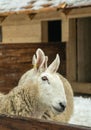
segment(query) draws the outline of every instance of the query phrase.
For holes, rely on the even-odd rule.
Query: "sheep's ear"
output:
[[[37,58],[36,65],[38,70],[40,68],[44,62],[45,58],[45,56],[44,52],[40,49],[39,48],[36,52]]]
[[[45,56],[39,69],[43,71],[47,69],[48,56]]]
[[[46,70],[47,68],[48,56],[45,56],[45,60],[44,67]]]
[[[32,63],[35,69],[40,70],[38,71],[43,71],[47,69],[47,67],[48,57],[46,56],[45,55],[43,51],[39,48],[38,48],[36,52],[36,55],[33,56]]]
[[[53,72],[51,73],[57,72],[58,69],[60,64],[60,58],[58,54],[57,53],[55,60],[51,63],[47,69],[47,71]]]
[[[39,48],[38,48],[36,52],[36,55],[33,56],[32,63],[35,69],[36,67],[37,71],[43,63],[45,58],[45,55],[43,51]]]

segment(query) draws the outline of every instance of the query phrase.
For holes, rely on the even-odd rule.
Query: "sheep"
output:
[[[44,57],[42,64],[39,63],[41,63],[40,51],[38,51],[38,58],[37,63],[40,64],[40,65],[36,67],[32,70],[32,77],[25,82],[21,85],[18,85],[14,88],[7,94],[5,95],[1,93],[0,94],[0,114],[4,114],[9,116],[13,116],[13,115],[25,117],[42,118],[43,114],[47,111],[51,111],[56,115],[63,112],[65,110],[67,102],[65,93],[64,89],[63,84],[60,79],[57,73],[58,67],[59,69],[60,60],[59,56],[57,53],[55,60],[44,70],[42,70],[43,67],[46,62],[47,57]]]
[[[74,107],[73,98],[73,91],[71,86],[67,79],[62,76],[61,74],[57,73],[60,78],[60,79],[63,84],[66,96],[67,101],[67,105],[65,110],[64,112],[57,115],[56,115],[50,110],[45,112],[43,116],[42,115],[42,119],[51,120],[62,122],[66,122],[65,123],[69,122],[70,119],[72,115]],[[24,73],[20,79],[18,84],[24,84],[22,83],[29,81],[27,80],[31,79],[32,75],[32,72],[34,68],[38,66],[36,65],[40,66],[41,70],[44,71],[47,69],[47,64],[48,58],[49,57],[45,56],[44,52],[40,49],[39,49],[36,51],[37,59],[35,55],[33,57],[33,61],[32,63],[34,67],[33,69],[31,69],[25,73]],[[41,57],[40,62],[41,63],[38,63],[39,59],[39,57]],[[44,60],[44,56],[46,60],[45,59],[45,63],[44,61],[43,58]],[[40,56],[38,55],[39,53],[40,55]]]

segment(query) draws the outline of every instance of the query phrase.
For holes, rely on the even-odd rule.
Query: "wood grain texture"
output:
[[[36,119],[26,118],[12,117],[0,116],[0,130],[91,130],[91,128],[87,127],[78,126],[74,125],[64,124],[55,122],[45,121],[40,120]]]
[[[37,48],[40,48],[44,50],[45,54],[49,56],[49,64],[53,61],[56,56],[56,55],[58,52],[60,56],[61,64],[59,70],[59,72],[65,75],[66,71],[65,54],[65,44],[63,43],[44,43],[32,44],[27,43],[23,44],[19,43],[21,44],[1,44],[0,47],[0,91],[4,92],[8,92],[11,89],[17,85],[18,81],[23,73],[32,68],[32,57],[35,52]]]

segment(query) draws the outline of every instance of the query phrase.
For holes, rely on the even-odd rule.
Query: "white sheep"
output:
[[[63,84],[66,96],[67,102],[66,108],[64,112],[62,113],[60,113],[57,115],[54,114],[53,111],[50,110],[45,112],[42,117],[43,118],[48,120],[52,120],[64,122],[68,122],[70,119],[72,115],[73,111],[73,105],[74,107],[73,100],[73,92],[70,84],[67,79],[62,76],[62,75],[57,73],[60,78],[60,79]],[[26,82],[28,82],[28,80],[30,80],[33,74],[34,70],[36,67],[40,67],[41,71],[42,72],[46,70],[47,68],[47,64],[48,58],[49,57],[45,56],[44,52],[40,49],[39,48],[36,52],[36,55],[33,56],[33,67],[34,65],[33,69],[31,69],[25,73],[23,75],[19,81],[19,85],[21,85]],[[51,66],[52,68],[52,65]]]
[[[0,94],[0,114],[10,115],[14,115],[26,117],[41,118],[42,118],[43,114],[48,111],[51,111],[56,115],[63,112],[65,110],[66,106],[67,103],[64,89],[63,84],[60,79],[57,73],[58,68],[60,63],[60,59],[58,53],[55,59],[47,69],[43,70],[43,67],[46,62],[46,56],[41,63],[41,56],[40,58],[41,53],[39,50],[37,53],[38,56],[37,61],[37,67],[33,68],[32,72],[32,76],[25,82],[21,85],[19,85],[13,89],[7,94],[6,95],[2,94]],[[39,64],[41,65],[38,66],[38,63]]]

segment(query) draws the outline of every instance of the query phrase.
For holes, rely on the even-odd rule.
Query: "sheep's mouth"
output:
[[[62,108],[58,108],[53,106],[53,108],[56,112],[60,113],[64,111]]]

